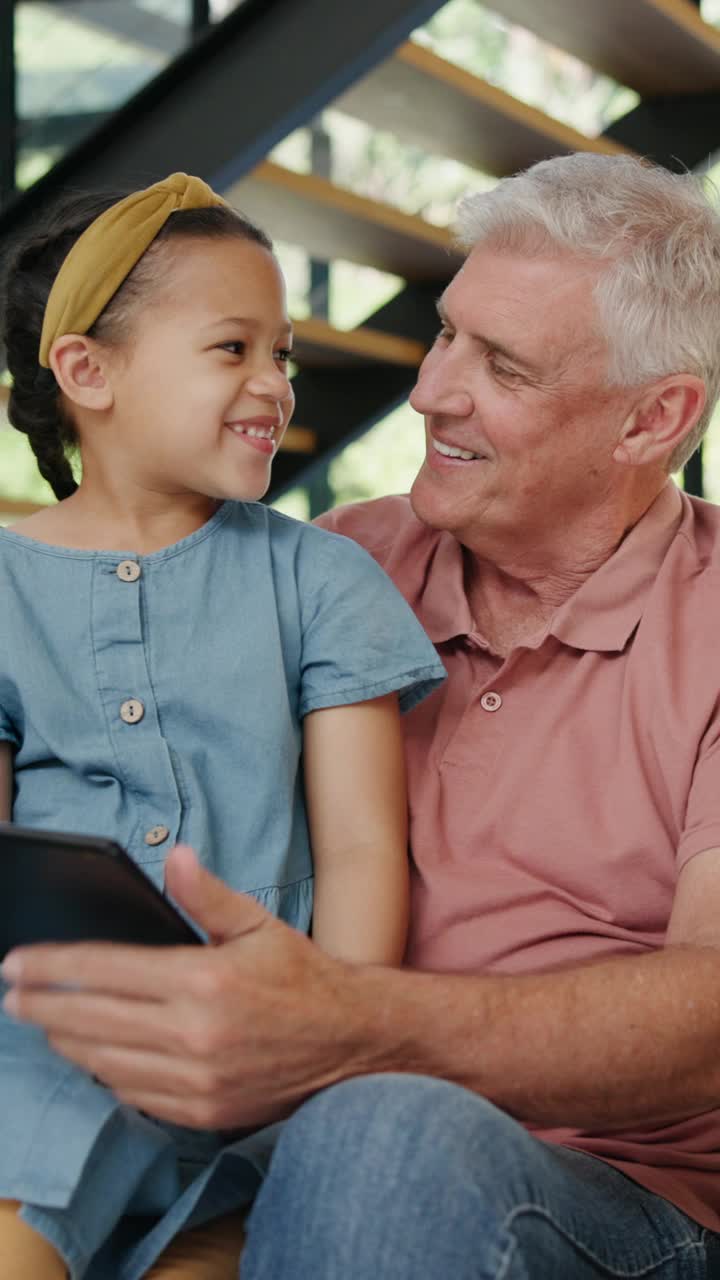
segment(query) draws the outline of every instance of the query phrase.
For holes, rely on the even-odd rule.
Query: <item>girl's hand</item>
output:
[[[275,919],[249,897],[232,891],[199,864],[192,850],[178,846],[167,859],[166,878],[170,893],[213,940],[208,948],[148,948],[99,943],[65,945],[45,944],[16,950],[4,961],[3,976],[13,985],[4,1006],[13,1016],[44,1028],[53,1047],[111,1088],[120,1100],[160,1119],[203,1129],[229,1129],[262,1125],[287,1115],[307,1096],[344,1077],[378,1069],[368,1051],[377,1012],[374,993],[383,972],[356,968],[328,957],[306,937]]]

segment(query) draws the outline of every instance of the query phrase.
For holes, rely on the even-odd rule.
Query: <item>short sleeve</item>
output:
[[[299,714],[303,716],[316,709],[365,701],[397,691],[402,712],[410,709],[442,683],[446,673],[429,638],[399,591],[367,552],[347,538],[307,526],[301,556],[299,587],[303,630]]]
[[[17,733],[8,715],[1,704],[0,707],[0,742],[9,742],[15,747],[19,746],[19,741]]]
[[[677,854],[677,865],[678,871],[695,855],[711,848],[720,847],[720,714],[704,737],[694,769],[687,803],[685,820]]]

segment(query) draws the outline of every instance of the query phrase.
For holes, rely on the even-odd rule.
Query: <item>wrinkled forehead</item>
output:
[[[595,294],[603,269],[602,263],[565,252],[551,250],[547,246],[542,250],[501,249],[482,242],[475,246],[439,300],[438,310],[453,326],[490,342],[519,347],[531,358],[538,359],[543,352],[569,355],[581,349],[607,350]]]

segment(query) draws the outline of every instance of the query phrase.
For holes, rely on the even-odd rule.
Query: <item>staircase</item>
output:
[[[465,165],[482,179],[509,174],[542,158],[579,149],[608,153],[635,149],[672,168],[698,167],[720,147],[720,35],[691,0],[493,0],[491,9],[636,92],[638,103],[593,138],[432,51],[418,30],[444,6],[432,0],[246,0],[186,1],[183,21],[177,18],[182,0],[54,0],[19,0],[0,14],[0,264],[15,238],[62,189],[147,183],[177,168],[198,173],[280,241],[301,247],[312,259],[316,288],[310,314],[296,319],[296,416],[274,468],[272,497],[303,481],[406,398],[436,326],[435,300],[459,262],[448,228],[333,182],[331,161],[317,148],[310,172],[297,172],[268,155],[296,129],[312,125],[329,106],[412,147]],[[95,76],[103,93],[70,81],[41,113],[23,108],[23,67],[12,62],[11,34],[21,9],[76,24],[80,49],[83,33],[120,37],[137,49],[137,66],[107,67]],[[331,325],[322,298],[330,264],[341,261],[368,266],[402,279],[402,289],[358,328],[346,331]],[[32,148],[54,155],[54,163],[24,190],[16,188],[18,168]],[[698,454],[686,470],[686,487],[702,492],[702,459]],[[4,498],[0,474],[0,513],[23,510],[28,504]]]

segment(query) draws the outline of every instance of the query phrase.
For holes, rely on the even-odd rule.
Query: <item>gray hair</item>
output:
[[[578,153],[539,162],[524,172],[501,180],[493,190],[471,196],[462,201],[457,214],[458,241],[468,251],[479,242],[488,241],[500,249],[540,251],[550,246],[582,256],[609,261],[594,288],[600,323],[609,350],[608,384],[631,387],[675,373],[692,373],[704,380],[708,400],[700,420],[669,458],[669,470],[679,469],[699,445],[720,394],[720,216],[716,192],[709,180],[689,173],[677,174],[633,156]]]

